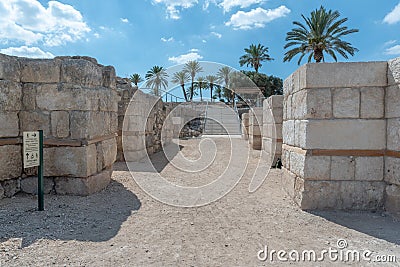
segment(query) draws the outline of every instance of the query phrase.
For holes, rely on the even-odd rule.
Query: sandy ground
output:
[[[295,206],[282,190],[280,170],[272,170],[263,184],[255,193],[248,193],[248,187],[252,172],[257,163],[257,154],[252,151],[244,177],[232,191],[220,200],[205,206],[193,208],[175,207],[158,202],[142,191],[135,182],[124,162],[114,165],[113,181],[104,191],[87,197],[59,196],[46,196],[46,210],[42,212],[36,211],[36,197],[22,194],[10,199],[0,200],[0,266],[271,266],[354,266],[400,266],[400,222],[385,213],[324,211],[308,212],[302,211]],[[172,166],[159,154],[153,157],[157,170],[167,179],[183,185],[200,185],[213,180],[228,163],[229,147],[227,139],[217,139],[216,144],[218,152],[212,166],[201,173],[185,174]],[[368,249],[372,252],[371,261],[349,262],[334,260],[336,254],[332,254],[332,261],[326,253],[325,260],[317,262],[301,261],[279,261],[275,253],[272,263],[270,257],[265,261],[259,260],[266,255],[260,252],[266,245],[270,254],[272,250],[297,251],[301,254],[305,250],[315,250],[318,258],[323,250],[338,250],[338,255],[348,250],[358,250],[361,254]],[[182,141],[181,152],[188,158],[195,159],[199,157],[198,139]],[[380,263],[372,261],[378,256],[392,255],[398,258],[396,263]],[[344,239],[348,246],[344,249],[337,249],[337,239]],[[245,146],[245,141],[236,139],[235,143]]]

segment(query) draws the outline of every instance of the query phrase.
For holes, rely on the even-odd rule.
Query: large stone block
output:
[[[387,183],[399,185],[400,187],[400,158],[389,157],[385,157],[385,178],[384,178]]]
[[[55,190],[57,194],[64,195],[75,195],[86,196],[100,191],[107,187],[111,180],[111,170],[105,170],[98,174],[85,178],[58,177],[54,178],[55,184]]]
[[[20,84],[18,83],[5,80],[0,80],[0,112],[3,111],[18,111],[21,109],[22,97],[22,89]]]
[[[284,190],[289,196],[293,198],[295,194],[294,189],[295,191],[295,185],[296,175],[285,168],[282,168],[282,175],[281,184]]]
[[[304,118],[326,119],[332,117],[332,100],[331,91],[328,87],[324,89],[311,89],[306,91],[307,93],[306,106],[306,110]]]
[[[21,67],[21,82],[32,83],[58,83],[60,80],[60,65],[61,61],[52,59],[20,59]]]
[[[56,147],[44,148],[44,176],[59,176],[82,177],[87,177],[92,175],[97,172],[96,158],[97,159],[96,147],[93,143],[92,145],[80,147]]]
[[[362,120],[343,119],[339,120],[308,120],[306,128],[306,149],[346,149],[344,150],[354,149],[381,150],[386,148],[386,125],[384,120]],[[284,136],[284,143],[287,143]],[[284,134],[285,132],[285,122],[284,124]]]
[[[384,161],[383,157],[359,157],[355,158],[355,180],[370,181],[382,181],[384,177]]]
[[[21,146],[17,145],[7,145],[3,146],[0,146],[0,181],[8,180],[9,179],[13,179],[21,176],[22,170],[22,160],[21,156],[22,154],[21,150]]]
[[[0,200],[5,197],[4,194],[4,189],[0,183]]]
[[[295,136],[294,145],[298,147],[304,148],[306,144],[306,129],[308,121],[304,120],[296,120],[295,123]]]
[[[354,180],[355,176],[355,161],[354,157],[336,156],[332,156],[331,161],[331,175],[330,173],[331,180],[339,180],[343,181]]]
[[[305,158],[306,156],[303,154],[298,153],[294,152],[291,152],[290,155],[290,171],[300,177],[304,177]]]
[[[118,96],[116,91],[115,90],[111,90],[108,88],[98,88],[96,91],[98,100],[99,102],[99,110],[101,111],[105,111],[118,112]]]
[[[19,135],[19,125],[18,121],[19,121],[17,112],[0,112],[0,126],[1,124],[0,131],[0,137],[15,137]]]
[[[307,91],[305,90],[303,90],[293,94],[292,99],[292,105],[291,103],[292,111],[292,115],[294,119],[302,119],[306,117],[307,109]]]
[[[359,89],[351,88],[338,88],[333,90],[333,116],[337,118],[360,118],[359,110],[360,112],[360,93]]]
[[[400,84],[400,57],[388,61],[388,71],[387,73],[388,85]]]
[[[21,132],[26,131],[30,131],[43,130],[43,133],[45,137],[51,136],[50,135],[50,116],[49,112],[43,111],[44,112],[26,111],[21,111],[19,114],[20,124],[21,128]]]
[[[306,64],[304,67],[304,71],[300,71],[300,84],[301,88],[338,88],[370,86],[387,86],[387,62],[350,62],[348,63],[316,63]]]
[[[63,59],[61,66],[61,82],[65,83],[74,84],[80,85],[86,87],[97,87],[102,86],[103,82],[103,72],[102,68],[93,62],[83,59],[75,59],[72,58],[68,59]]]
[[[285,121],[283,122],[282,133],[283,139],[283,143],[290,145],[294,145],[295,141],[295,121],[293,120],[288,120],[290,121]]]
[[[33,194],[37,195],[38,187],[38,177],[28,177],[21,179],[21,191],[29,194]],[[54,185],[54,181],[53,178],[45,177],[44,180],[44,194],[48,194],[52,193]]]
[[[283,97],[284,99],[283,95],[273,95],[271,96],[267,99],[268,103],[271,108],[282,108],[283,106]]]
[[[386,88],[385,103],[385,117],[388,118],[399,118],[400,116],[400,107],[399,103],[400,99],[400,85],[396,85],[394,86],[390,86]]]
[[[384,88],[380,87],[367,87],[361,89],[361,108],[360,112],[361,118],[368,118],[366,119],[375,118],[383,118],[384,116],[385,94]]]
[[[23,94],[22,99],[22,109],[25,111],[32,111],[36,109],[36,97],[37,93],[36,89],[38,86],[38,84],[26,83],[24,83],[22,89]]]
[[[396,119],[388,119],[387,122],[387,149],[389,150],[400,151],[400,118]]]
[[[103,164],[103,168],[110,167],[112,166],[116,159],[117,149],[117,145],[115,137],[101,142],[102,146]]]
[[[386,185],[385,196],[385,208],[386,210],[399,216],[400,214],[400,186],[394,185],[388,185],[387,187]]]
[[[2,182],[2,186],[4,190],[4,196],[9,198],[13,196],[20,191],[20,178],[16,179],[12,179]]]
[[[116,89],[117,88],[116,83],[116,75],[115,68],[112,66],[104,66],[102,70],[102,77],[103,81],[102,82],[102,86],[105,87]],[[130,82],[129,83],[130,85]]]
[[[329,156],[313,156],[307,155],[305,158],[304,168],[303,173],[303,178],[306,180],[330,180],[330,174],[331,160]]]
[[[135,162],[139,161],[144,158],[148,156],[150,154],[148,154],[146,149],[142,150],[134,151],[130,151],[124,150],[124,155],[126,163],[127,162]]]
[[[2,54],[0,54],[0,80],[8,80],[18,82],[20,82],[20,78],[21,74],[20,70],[20,66],[18,62],[16,57],[12,57]]]
[[[341,208],[338,204],[340,197],[340,182],[330,181],[304,181],[304,190],[302,194],[302,200],[300,204],[301,209],[305,210],[322,209],[339,209]]]
[[[69,131],[70,129],[69,124],[70,122],[69,117],[69,113],[66,111],[54,111],[52,112],[51,113],[51,123],[52,135],[55,137],[60,138],[64,138],[69,136]]]
[[[111,120],[109,112],[91,111],[72,111],[70,114],[70,123],[71,139],[90,139],[103,136],[110,135],[116,132],[111,132]],[[114,122],[114,128],[116,123]]]

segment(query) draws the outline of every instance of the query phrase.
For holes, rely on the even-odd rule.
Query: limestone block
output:
[[[1,124],[0,131],[0,137],[15,137],[19,135],[19,129],[18,116],[17,112],[0,112],[0,126]]]
[[[306,120],[296,120],[295,123],[295,136],[294,145],[298,147],[304,148],[306,145],[306,130],[308,121]]]
[[[366,87],[361,89],[361,108],[360,112],[361,118],[383,118],[384,116],[385,94],[384,88],[380,87]]]
[[[31,111],[36,109],[36,97],[37,93],[36,89],[38,85],[36,84],[28,83],[24,83],[22,89],[23,94],[22,99],[22,109],[26,111]]]
[[[400,151],[400,118],[398,119],[388,119],[387,122],[387,149],[389,150]]]
[[[295,124],[294,120],[290,120],[288,121],[284,121],[283,124],[282,130],[283,142],[284,144],[293,145],[294,145],[295,141]]]
[[[96,147],[93,143],[92,145],[80,147],[54,147],[44,148],[44,176],[60,176],[83,177],[87,177],[96,173],[97,169],[97,165],[96,160],[97,158]]]
[[[49,112],[43,111],[45,112],[25,111],[21,111],[19,114],[20,124],[21,128],[21,132],[26,131],[30,131],[43,130],[44,136],[46,137],[50,136],[50,116]]]
[[[12,57],[2,54],[0,54],[0,80],[7,80],[11,81],[20,82],[20,78],[21,74],[20,70],[20,66],[18,62],[16,57]]]
[[[83,111],[98,110],[99,95],[95,89],[82,88],[82,87],[78,85],[58,84],[42,84],[37,87],[36,103],[38,108],[42,110],[67,110],[76,110]]]
[[[251,144],[251,147],[255,150],[261,150],[262,148],[262,140],[261,136],[253,136]]]
[[[293,89],[293,83],[294,85],[293,81],[294,77],[293,79],[294,74],[293,73],[290,75],[285,79],[284,78],[283,85],[283,92],[285,96],[286,96],[292,93]]]
[[[331,160],[329,156],[313,156],[307,155],[305,158],[303,177],[306,180],[330,180],[330,171],[331,173],[330,165],[331,167],[330,162]]]
[[[339,120],[308,120],[306,128],[306,149],[362,149],[381,150],[386,148],[386,126],[384,120],[362,120],[343,119]],[[285,122],[283,126],[284,138],[284,143],[286,143],[285,134]]]
[[[289,170],[290,168],[290,151],[287,150],[283,148],[282,151],[282,163],[283,167]]]
[[[70,128],[69,125],[70,120],[69,119],[69,113],[66,111],[54,111],[52,112],[51,113],[51,124],[52,134],[54,137],[63,138],[68,137]]]
[[[110,120],[110,132],[111,134],[116,133],[118,132],[119,128],[119,124],[118,117],[117,113],[113,112],[109,112]],[[122,131],[122,124],[121,126],[120,125]]]
[[[286,119],[284,120],[292,120],[293,118],[292,101],[292,95],[289,95],[286,101],[285,100],[286,106]]]
[[[305,210],[322,209],[340,209],[341,207],[337,206],[340,198],[340,182],[332,181],[304,181],[304,190],[301,203],[300,204],[301,209]]]
[[[271,136],[277,139],[282,139],[282,124],[277,124],[273,125],[275,126],[275,132],[273,128],[273,133],[272,131],[273,135]]]
[[[291,172],[285,168],[282,168],[282,178],[281,183],[282,187],[287,194],[293,198],[295,194],[294,189],[295,185],[296,175]]]
[[[294,152],[291,152],[290,155],[290,171],[297,175],[297,176],[304,177],[305,158],[305,155],[303,154],[298,153]]]
[[[146,128],[146,122],[147,122],[146,118],[142,116],[132,115],[126,115],[123,124],[123,131],[139,131],[144,132]]]
[[[87,87],[97,87],[102,86],[103,82],[103,72],[101,67],[94,63],[90,61],[83,59],[74,59],[63,59],[61,66],[61,82],[66,83],[72,84],[76,84]]]
[[[269,106],[274,109],[275,108],[282,108],[283,106],[283,97],[284,99],[283,95],[273,95],[268,98],[268,100]]]
[[[102,144],[103,165],[103,168],[110,167],[112,166],[116,159],[117,149],[117,145],[115,137],[101,142]]]
[[[385,178],[384,178],[387,183],[399,185],[400,187],[400,158],[389,157],[385,157]]]
[[[387,187],[386,185],[385,196],[385,209],[390,212],[400,215],[400,186],[394,185],[388,185]]]
[[[285,96],[283,102],[283,120],[287,120],[288,119],[287,108],[287,104],[288,98],[289,97]]]
[[[71,139],[92,139],[98,137],[112,134],[111,131],[111,120],[109,112],[81,111],[71,111],[70,114],[70,123]]]
[[[399,103],[400,99],[400,85],[395,85],[397,86],[390,86],[386,88],[385,105],[385,117],[388,118],[396,118],[400,117],[400,107]]]
[[[16,178],[21,176],[22,170],[22,160],[21,156],[22,154],[21,150],[21,146],[17,145],[3,145],[5,146],[0,146],[0,181],[4,181],[4,180]]]
[[[22,95],[22,89],[20,84],[18,83],[5,80],[0,80],[0,112],[3,111],[18,111],[21,109]]]
[[[142,150],[134,151],[128,151],[124,150],[124,155],[126,163],[127,162],[137,162],[144,158],[148,156],[146,149]]]
[[[293,94],[292,99],[292,105],[291,103],[292,111],[292,115],[294,119],[304,119],[306,115],[307,111],[307,94],[306,90],[303,90]]]
[[[261,136],[261,131],[260,126],[256,125],[249,126],[252,128],[252,132],[251,130],[253,136]]]
[[[117,92],[108,88],[98,88],[96,93],[98,94],[97,96],[99,103],[99,110],[102,111],[107,111],[118,112],[118,105]]]
[[[331,175],[330,173],[331,180],[339,180],[343,181],[354,180],[355,176],[355,161],[354,157],[336,156],[332,156],[331,161]]]
[[[387,71],[388,79],[388,85],[400,84],[400,57],[388,61],[388,73]]]
[[[1,184],[0,185],[0,200],[5,197],[4,194],[4,190]]]
[[[132,135],[123,135],[122,140],[124,151],[133,151],[144,150],[145,148],[145,139],[144,135],[136,135],[138,136]]]
[[[304,118],[325,119],[332,117],[332,101],[331,90],[328,88],[324,89],[313,89],[307,90],[306,109],[306,113]]]
[[[100,191],[107,187],[111,180],[111,170],[105,170],[98,174],[85,178],[58,177],[54,178],[55,184],[55,190],[57,194],[64,195],[75,195],[86,196]]]
[[[374,86],[387,86],[387,62],[347,62],[345,63],[314,63],[306,64],[303,72],[300,72],[300,80],[302,88],[342,88],[351,87]]]
[[[303,193],[305,189],[304,187],[305,183],[303,178],[296,176],[294,187],[294,195],[293,199],[296,204],[301,206],[301,204],[303,201]]]
[[[382,209],[384,202],[384,198],[385,182],[377,182],[355,181],[342,181],[340,188],[340,198],[338,204],[339,209],[362,210],[377,210]]]
[[[60,67],[61,61],[52,59],[20,59],[21,67],[21,82],[32,83],[58,83],[60,80]]]
[[[104,66],[102,70],[102,86],[105,87],[109,88],[116,89],[116,75],[115,68],[112,66]]]
[[[20,180],[19,178],[17,179],[13,179],[7,180],[3,182],[2,181],[2,186],[4,190],[4,196],[7,197],[11,197],[13,196],[20,191]]]
[[[333,90],[333,116],[336,118],[359,118],[360,114],[359,113],[360,105],[359,107],[360,99],[360,93],[359,89],[349,88],[338,88]]]
[[[382,181],[384,177],[384,161],[383,157],[359,157],[355,158],[355,180],[370,181]]]
[[[21,191],[29,194],[33,194],[37,195],[38,187],[37,182],[38,184],[38,178],[36,177],[31,177],[33,176],[29,177],[28,177],[21,179]],[[54,186],[54,182],[52,178],[46,177],[44,179],[44,193],[46,194],[50,194],[52,191]]]

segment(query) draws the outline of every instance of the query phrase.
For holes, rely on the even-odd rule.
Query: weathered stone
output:
[[[285,168],[282,168],[282,179],[281,184],[284,190],[287,194],[293,198],[295,194],[294,189],[295,185],[296,175],[291,172]]]
[[[111,132],[111,123],[110,112],[78,111],[72,111],[70,114],[70,130],[72,139],[90,139],[102,136],[109,135],[116,132]]]
[[[21,146],[17,145],[7,145],[3,146],[0,146],[0,181],[8,180],[9,179],[13,179],[21,176],[22,170],[22,160],[21,156],[22,154],[21,150]]]
[[[341,120],[308,120],[306,128],[306,149],[360,149],[381,150],[386,148],[386,125],[384,120],[360,120],[345,119]],[[288,143],[285,137],[285,121],[284,124],[284,143]],[[290,129],[286,130],[290,133]]]
[[[0,137],[15,137],[19,135],[19,131],[18,116],[17,112],[0,112],[0,126],[1,124],[0,131]]]
[[[63,195],[67,194],[69,195],[73,195],[86,196],[100,191],[107,187],[111,180],[111,170],[105,170],[98,174],[85,178],[58,177],[54,178],[55,186],[55,190],[57,194]]]
[[[385,196],[385,209],[390,212],[395,214],[400,215],[400,186],[394,185],[388,185],[387,187],[386,185]]]
[[[287,150],[283,148],[282,151],[282,163],[284,168],[289,169],[290,169],[290,151]]]
[[[333,116],[337,118],[359,118],[360,114],[359,113],[360,105],[359,107],[360,101],[360,93],[359,89],[349,88],[339,88],[333,90]]]
[[[107,66],[102,68],[102,80],[103,78],[102,85],[103,87],[107,87],[109,88],[116,89],[116,74],[115,70],[113,66]]]
[[[0,199],[4,198],[4,190],[1,184],[0,185]]]
[[[385,180],[387,183],[399,185],[400,187],[400,158],[386,157],[385,158]]]
[[[12,57],[2,54],[0,54],[0,80],[9,80],[11,81],[20,82],[20,77],[21,75],[19,62],[18,62],[16,57]]]
[[[331,160],[329,156],[313,156],[307,155],[305,158],[303,177],[306,180],[330,180],[330,169],[331,165],[330,162]]]
[[[60,60],[48,59],[24,59],[20,61],[21,63],[21,82],[32,83],[58,83],[60,80]]]
[[[97,87],[102,86],[103,82],[103,77],[102,68],[96,64],[90,61],[83,59],[66,59],[62,61],[61,68],[61,82],[66,83],[73,84],[77,84],[86,87]]]
[[[358,157],[356,158],[355,159],[355,180],[370,181],[382,181],[384,177],[384,169],[383,171],[384,166],[384,162],[383,157]]]
[[[400,151],[400,118],[398,119],[388,119],[387,122],[387,149],[389,150]]]
[[[330,209],[334,208],[339,209],[338,204],[340,197],[340,182],[332,181],[304,181],[304,191],[302,194],[302,200],[300,206],[303,210],[324,209]]]
[[[96,157],[97,157],[96,148],[94,144],[82,147],[56,147],[44,148],[44,162],[45,166],[44,175],[47,176],[60,176],[83,177],[87,177],[96,173],[97,172]]]
[[[385,93],[384,89],[381,87],[367,87],[361,89],[361,118],[368,118],[366,119],[375,118],[383,118],[384,116],[384,111]]]
[[[103,164],[103,168],[110,167],[112,166],[116,159],[117,149],[117,145],[115,137],[114,138],[103,141],[102,142],[102,146]]]
[[[387,76],[388,81],[388,85],[400,84],[400,57],[388,61],[388,69],[387,73],[388,77]]]
[[[268,98],[268,103],[270,107],[274,109],[275,108],[282,108],[283,106],[283,97],[284,99],[283,95],[273,95]]]
[[[290,155],[290,171],[299,176],[303,178],[304,176],[305,159],[305,155],[303,154],[298,153],[294,152],[291,152]]]
[[[22,179],[21,180],[21,191],[29,194],[33,194],[37,195],[38,187],[38,178],[36,177],[27,177]],[[44,192],[45,194],[49,194],[53,192],[54,183],[53,178],[45,177],[44,178]]]
[[[288,120],[290,121],[285,121],[283,122],[282,133],[283,139],[283,143],[290,145],[294,145],[295,141],[295,124],[294,120]]]
[[[69,113],[66,111],[55,111],[51,112],[51,122],[52,136],[60,138],[64,138],[69,136],[69,121],[70,123],[69,117]]]
[[[330,176],[331,180],[339,180],[343,181],[354,180],[355,176],[355,159],[352,157],[346,157],[332,156],[331,161],[331,172]]]
[[[3,182],[2,181],[2,186],[4,190],[4,196],[7,197],[11,197],[13,196],[20,191],[20,180],[19,178],[17,179],[13,179],[7,180]]]
[[[20,84],[18,83],[5,80],[0,80],[0,112],[3,111],[18,111],[21,109],[22,95],[22,89]]]
[[[363,210],[378,210],[382,209],[384,202],[384,198],[385,182],[377,182],[355,181],[342,181],[339,192],[340,192],[340,198],[335,208],[338,209]]]
[[[144,150],[130,151],[124,150],[124,155],[126,162],[134,162],[139,161],[143,158],[149,155],[148,154],[145,148]]]
[[[303,119],[306,117],[307,109],[307,104],[306,106],[307,100],[307,91],[305,90],[303,90],[293,94],[292,98],[292,102],[291,106],[292,110],[292,117],[295,119]]]
[[[306,145],[306,130],[308,121],[306,120],[296,120],[295,123],[295,136],[294,145],[298,147],[304,148]]]
[[[306,103],[306,110],[304,118],[327,119],[332,117],[332,102],[331,91],[328,87],[327,89],[315,89],[307,90]]]
[[[23,88],[22,90],[23,94],[22,101],[22,106],[23,110],[27,111],[31,111],[36,109],[36,97],[37,93],[36,89],[38,85],[37,84],[27,83],[25,84],[23,84]]]
[[[99,110],[102,111],[107,111],[118,112],[118,102],[117,95],[116,91],[108,89],[109,88],[100,88],[96,90],[96,91],[99,103]]]
[[[394,86],[390,86],[386,88],[385,105],[385,117],[388,118],[396,118],[400,117],[400,107],[399,103],[400,97],[400,85],[396,85]]]
[[[21,132],[26,131],[30,131],[43,130],[44,136],[46,137],[50,136],[50,119],[49,112],[43,111],[45,112],[20,111],[19,115],[21,130]]]

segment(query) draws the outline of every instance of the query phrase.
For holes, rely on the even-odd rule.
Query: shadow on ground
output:
[[[396,219],[381,212],[374,213],[366,211],[310,211],[311,214],[324,218],[330,221],[343,226],[366,234],[377,238],[382,239],[395,244],[400,245],[400,221]]]
[[[120,182],[112,181],[106,189],[98,193],[86,197],[70,196],[45,195],[45,211],[37,211],[37,197],[32,195],[20,194],[11,199],[4,199],[0,201],[0,243],[12,238],[22,240],[22,247],[28,246],[36,241],[40,239],[89,241],[98,242],[106,241],[116,236],[121,226],[133,212],[139,210],[141,203],[135,194],[128,190]]]

